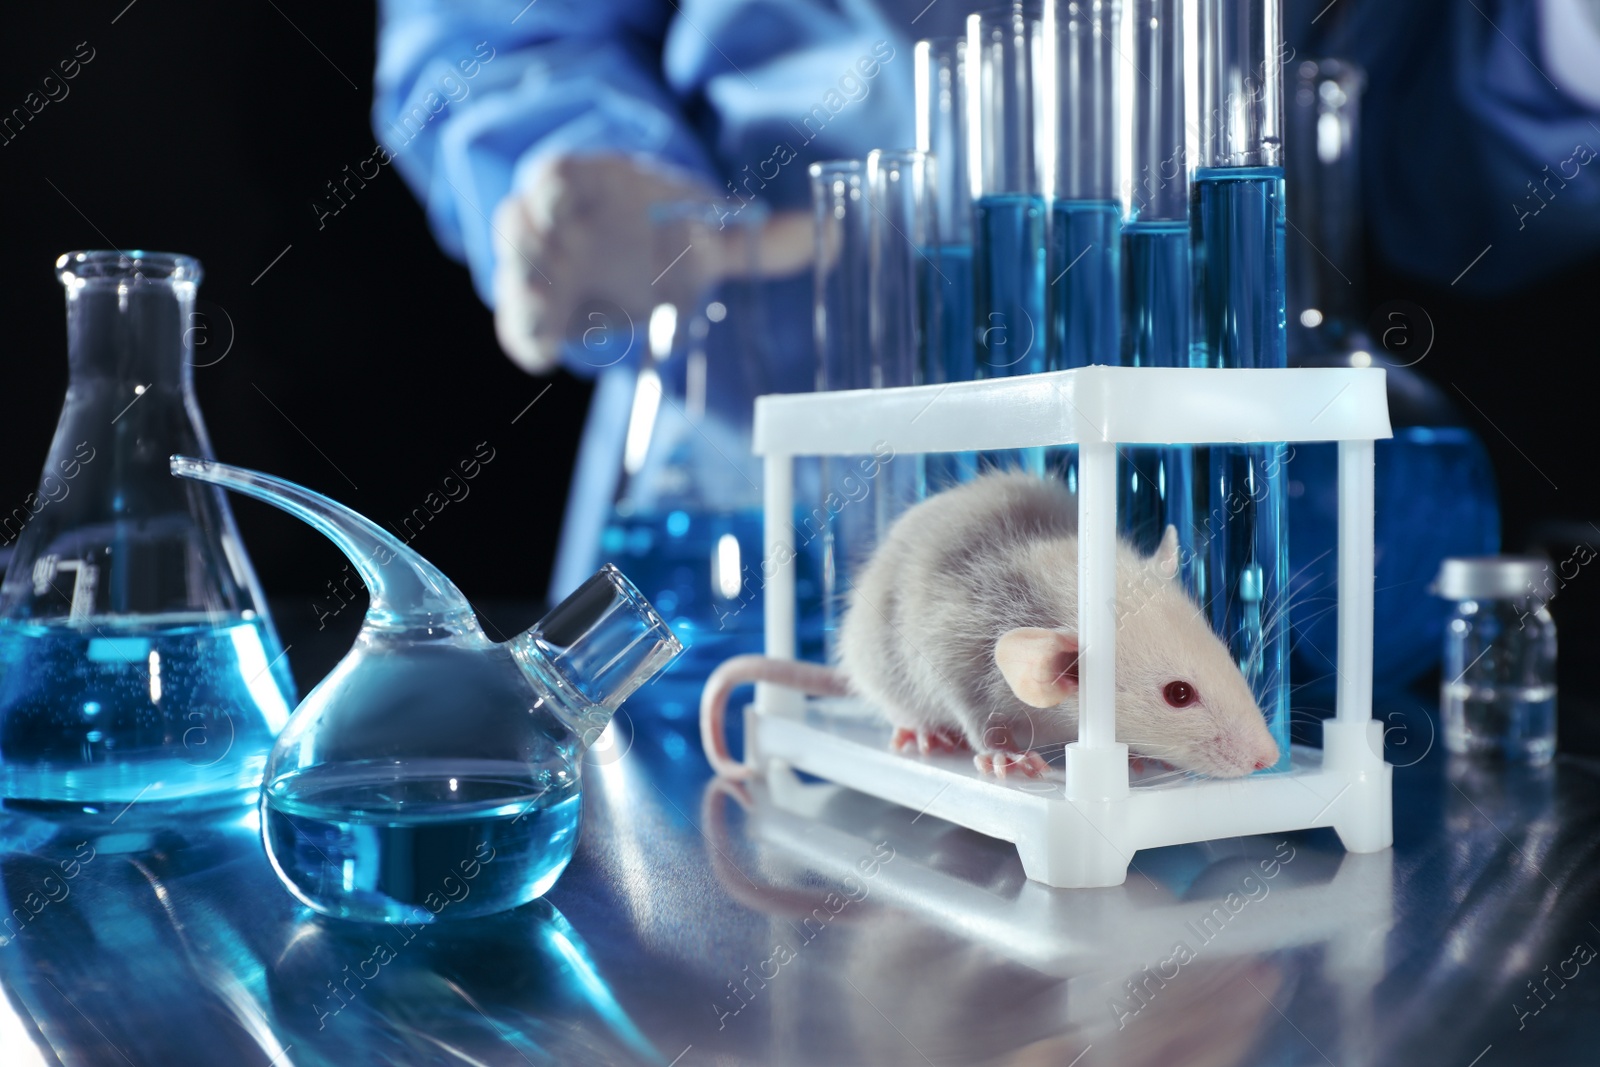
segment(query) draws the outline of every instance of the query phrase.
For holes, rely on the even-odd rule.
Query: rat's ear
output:
[[[1179,569],[1180,553],[1176,525],[1169,524],[1166,528],[1160,544],[1150,559],[1152,565],[1160,576],[1167,579],[1176,578]]]
[[[1025,627],[1011,630],[998,639],[995,649],[995,660],[1012,692],[1026,704],[1039,708],[1056,707],[1078,689],[1078,644],[1075,637],[1048,629]]]

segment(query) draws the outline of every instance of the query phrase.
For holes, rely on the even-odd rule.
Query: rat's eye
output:
[[[1172,681],[1163,688],[1163,695],[1165,700],[1171,707],[1180,708],[1190,706],[1198,700],[1198,693],[1194,686],[1184,681]]]

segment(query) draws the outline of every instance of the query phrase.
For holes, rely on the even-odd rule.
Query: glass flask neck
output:
[[[614,566],[606,565],[526,632],[507,642],[513,656],[539,691],[550,698],[550,711],[579,738],[582,748],[588,748],[599,738],[615,711],[628,696],[651,679],[682,651],[682,646],[656,610]]]
[[[198,262],[185,256],[158,253],[79,252],[63,255],[57,262],[57,275],[65,291],[67,305],[69,373],[72,384],[99,379],[131,383],[141,397],[148,390],[176,390],[186,394],[192,389],[194,304],[201,272]]]
[[[209,457],[211,448],[192,389],[193,315],[200,264],[187,256],[143,252],[87,251],[64,254],[55,263],[68,308],[69,387],[37,491],[25,507],[0,517],[0,543],[18,540],[0,595],[0,617],[87,625],[88,619],[160,616],[164,624],[223,614],[264,618],[265,604],[221,493],[172,480],[165,460],[173,451]]]

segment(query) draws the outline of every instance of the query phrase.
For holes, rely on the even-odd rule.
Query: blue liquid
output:
[[[970,245],[942,245],[928,254],[927,259],[937,266],[937,274],[931,266],[924,272],[925,284],[924,307],[932,307],[932,298],[937,297],[939,314],[936,326],[929,328],[928,360],[923,379],[930,384],[969,381],[976,377],[973,314],[973,251]],[[970,480],[977,472],[976,454],[931,454],[926,457],[926,476],[929,487],[941,489]]]
[[[1122,365],[1140,367],[1187,367],[1190,356],[1190,235],[1187,220],[1135,221],[1125,224],[1122,233]],[[1158,545],[1167,523],[1179,530],[1181,559],[1193,556],[1193,453],[1191,449],[1134,446],[1124,448],[1119,462],[1119,524],[1122,532],[1141,552],[1151,553]]]
[[[1183,220],[1132,221],[1123,228],[1122,364],[1128,366],[1189,367],[1191,299],[1189,223]]]
[[[1202,551],[1196,562],[1203,565],[1211,582],[1202,597],[1214,630],[1223,637],[1261,706],[1282,755],[1277,769],[1287,768],[1289,713],[1288,537],[1284,466],[1290,454],[1284,445],[1250,445],[1209,448],[1208,508],[1199,517],[1200,527],[1195,534]]]
[[[975,378],[992,378],[1047,370],[1048,322],[1046,317],[1047,211],[1044,197],[1027,194],[1008,194],[982,197],[974,203],[974,300]],[[982,465],[1017,466],[1043,474],[1045,461],[1043,449],[1027,449],[1018,454],[983,455]]]
[[[0,621],[0,790],[6,798],[48,804],[121,808],[137,799],[146,811],[248,802],[259,784],[267,753],[295,698],[283,658],[271,664],[270,642],[259,619],[236,617],[219,623],[202,615],[90,617],[75,625]]]
[[[967,245],[943,245],[931,251],[926,258],[925,282],[929,287],[924,300],[937,296],[939,303],[938,329],[929,346],[929,363],[925,370],[925,381],[937,383],[967,381],[975,379],[975,339],[973,327],[973,249]]]
[[[1200,350],[1192,365],[1215,367],[1283,367],[1287,365],[1284,193],[1283,168],[1201,168],[1195,173],[1191,209],[1193,271],[1197,318],[1193,340]]]
[[[1228,645],[1255,694],[1282,754],[1277,770],[1286,769],[1289,758],[1288,592],[1287,513],[1283,464],[1289,451],[1280,444],[1211,447],[1203,464],[1209,475],[1197,502],[1197,554],[1192,583],[1209,612],[1213,627]],[[1195,173],[1190,212],[1195,317],[1191,366],[1277,368],[1287,366],[1283,169],[1263,168],[1202,168]]]
[[[764,650],[763,514],[759,508],[733,513],[697,513],[680,510],[629,515],[613,513],[602,533],[601,558],[616,565],[659,612],[682,643],[685,651],[642,692],[670,715],[698,705],[700,687],[715,667],[731,656]],[[816,654],[822,629],[821,586],[808,542],[821,536],[826,516],[797,519],[795,545],[797,554],[796,593],[801,654]]]
[[[1056,200],[1053,206],[1048,273],[1050,326],[1047,365],[1050,370],[1072,369],[1093,364],[1114,365],[1119,361],[1120,205],[1114,201],[1084,200]],[[1075,490],[1077,485],[1077,447],[1066,446],[1047,450],[1047,464]],[[1135,475],[1125,459],[1118,459],[1119,496],[1123,495]]]
[[[1499,551],[1499,513],[1492,467],[1481,441],[1465,427],[1396,427],[1394,438],[1376,442],[1374,687],[1393,692],[1436,667],[1441,656],[1441,634],[1451,611],[1450,604],[1427,591],[1444,558],[1492,555]],[[1287,466],[1294,600],[1299,607],[1293,626],[1295,644],[1291,652],[1297,690],[1327,703],[1334,687],[1337,649],[1337,445],[1332,443],[1294,444],[1294,456]]]
[[[274,865],[304,902],[325,914],[371,922],[427,922],[491,914],[527,903],[549,890],[571,859],[577,841],[581,802],[578,778],[554,749],[542,763],[501,762],[413,761],[405,764],[406,777],[397,777],[394,763],[380,761],[322,765],[281,776],[263,791],[263,834]]]
[[[1119,362],[1121,223],[1121,206],[1116,201],[1060,200],[1054,202],[1049,271],[1051,304],[1050,369],[1069,369],[1096,364],[1115,365]]]

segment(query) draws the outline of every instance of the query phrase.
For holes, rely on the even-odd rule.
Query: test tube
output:
[[[969,15],[967,25],[968,166],[973,198],[975,377],[986,379],[1047,370],[1046,266],[1048,216],[1044,175],[1045,160],[1054,160],[1051,80],[1052,50],[1045,48],[1041,11],[1033,3],[1017,2]],[[1019,458],[1024,467],[1042,475],[1045,465],[1044,449],[1029,449],[1019,457],[984,456],[983,464],[1015,465]]]
[[[1122,212],[1117,185],[1119,138],[1117,134],[1120,4],[1112,0],[1047,0],[1044,35],[1053,57],[1055,105],[1054,155],[1050,169],[1051,221],[1049,237],[1047,365],[1052,370],[1118,362],[1120,228]],[[1075,492],[1077,485],[1077,448],[1070,446],[1048,450],[1047,463]],[[1123,448],[1119,452],[1117,481],[1120,488],[1137,477]]]
[[[1118,362],[1120,229],[1122,214],[1117,178],[1119,154],[1117,37],[1120,31],[1120,3],[1115,0],[1053,0],[1046,13],[1055,24],[1044,31],[1056,49],[1055,78],[1058,123],[1050,240],[1050,368],[1061,369]]]
[[[1121,363],[1128,366],[1181,367],[1190,365],[1190,241],[1188,217],[1189,182],[1185,143],[1183,0],[1133,0],[1130,11],[1132,25],[1129,174],[1126,218],[1121,233]],[[1168,522],[1178,529],[1182,559],[1193,554],[1193,450],[1187,448],[1134,446],[1125,448],[1119,468],[1119,525],[1124,535],[1145,554],[1155,550]]]
[[[873,389],[922,384],[931,327],[937,331],[937,303],[930,309],[922,296],[930,287],[926,276],[937,269],[926,250],[937,243],[931,184],[935,169],[932,159],[923,151],[878,149],[867,156],[867,186],[871,205],[868,283]],[[857,473],[873,472],[864,485],[874,513],[873,545],[881,540],[898,514],[923,497],[925,465],[921,454],[899,456],[862,466]]]
[[[967,381],[975,378],[974,359],[972,248],[972,187],[967,166],[966,37],[943,37],[918,41],[914,50],[917,121],[917,148],[931,156],[931,188],[936,242],[927,252],[932,268],[924,274],[929,283],[922,297],[929,327],[924,379],[933,383]],[[930,486],[943,487],[968,480],[976,473],[976,454],[934,454],[926,457],[926,475]]]
[[[1288,274],[1288,351],[1294,364],[1344,356],[1355,351],[1370,351],[1359,308],[1364,288],[1361,272],[1358,135],[1360,103],[1365,79],[1360,67],[1339,59],[1316,59],[1297,63],[1292,100],[1286,111],[1286,170],[1296,178],[1296,194],[1289,208],[1289,219],[1306,240],[1294,242]]]
[[[819,391],[867,388],[872,386],[871,320],[869,306],[870,207],[864,160],[814,162],[809,168],[814,212],[814,337],[817,353],[816,387]],[[820,558],[824,660],[836,662],[836,637],[848,595],[852,562],[858,561],[863,546],[869,546],[875,529],[874,517],[866,507],[850,506],[848,487],[858,484],[851,476],[859,461],[853,457],[824,457],[819,463],[820,483],[816,501],[798,517],[796,536],[798,552],[815,546]]]
[[[857,160],[815,162],[809,167],[814,213],[814,339],[817,351],[817,390],[838,390],[869,387],[871,362],[867,288],[869,217],[864,161]]]
[[[1286,367],[1284,184],[1281,154],[1282,90],[1282,27],[1279,0],[1198,0],[1197,128],[1200,162],[1194,174],[1190,213],[1194,318],[1191,361],[1204,366],[1239,368]],[[1289,767],[1288,574],[1284,444],[1210,447],[1192,580],[1219,635],[1229,646],[1265,714],[1283,755],[1275,770]]]

